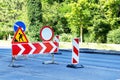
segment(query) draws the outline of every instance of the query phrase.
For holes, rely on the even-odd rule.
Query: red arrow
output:
[[[29,54],[32,49],[30,45],[26,43],[21,45],[25,48],[25,49],[23,53],[21,54],[25,55]]]
[[[33,44],[36,49],[33,53],[33,54],[37,54],[41,52],[40,51],[44,48],[38,43],[33,43]]]
[[[12,45],[12,55],[15,56],[21,51],[21,48],[17,45]]]
[[[46,48],[44,52],[45,53],[50,53],[50,52],[53,48],[53,47],[50,43],[49,41],[46,41],[42,43],[46,46]]]

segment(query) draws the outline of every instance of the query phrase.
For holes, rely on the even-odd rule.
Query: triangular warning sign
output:
[[[25,34],[21,28],[22,27],[19,27],[15,34],[13,40],[12,38],[12,43],[28,43],[28,40]]]

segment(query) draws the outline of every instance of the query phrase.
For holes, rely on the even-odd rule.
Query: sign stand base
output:
[[[79,65],[69,64],[65,67],[72,68],[84,68],[84,66],[83,65]]]
[[[41,64],[57,64],[59,63],[55,63],[54,58],[54,53],[51,53],[52,57],[52,60],[50,61],[45,61]]]
[[[14,64],[14,63],[16,59],[15,57],[12,57],[11,63],[7,66],[17,68],[21,67],[23,66],[17,65]]]

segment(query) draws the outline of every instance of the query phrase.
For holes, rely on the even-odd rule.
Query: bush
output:
[[[107,43],[111,43],[120,44],[120,29],[116,29],[116,30],[109,31],[108,35],[107,36]]]
[[[96,41],[94,42],[102,43],[106,43],[107,42],[107,38],[106,38],[108,33],[110,29],[110,24],[104,20],[99,20],[96,24],[93,30],[94,30],[93,33],[94,31],[93,35],[94,33],[94,38],[92,38]]]
[[[2,39],[7,40],[7,37],[8,39],[9,34],[13,36],[14,34],[14,32],[12,31],[0,31],[0,40],[4,40]]]
[[[70,34],[66,34],[64,33],[60,35],[60,41],[65,42],[71,42],[72,38],[72,35]]]
[[[40,30],[42,26],[43,28],[43,24],[41,22],[40,24],[32,25],[34,26],[29,26],[28,35],[28,39],[29,37],[30,42],[34,42],[41,41],[40,38]]]

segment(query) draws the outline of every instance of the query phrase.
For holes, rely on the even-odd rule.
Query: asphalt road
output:
[[[55,63],[58,63],[56,64],[42,64],[43,61],[47,61],[51,60],[51,55],[31,55],[27,57],[21,57],[23,56],[18,57],[14,64],[14,65],[18,66],[22,66],[20,67],[16,67],[18,68],[12,67],[7,66],[10,64],[11,60],[11,49],[0,49],[0,80],[120,80],[120,55],[114,55],[102,54],[80,53],[79,60],[80,58],[80,63],[76,66],[82,65],[85,67],[83,68],[76,68],[78,69],[71,68],[67,68],[66,66],[71,63],[71,52],[69,51],[59,51],[63,54],[61,55],[55,55]]]

